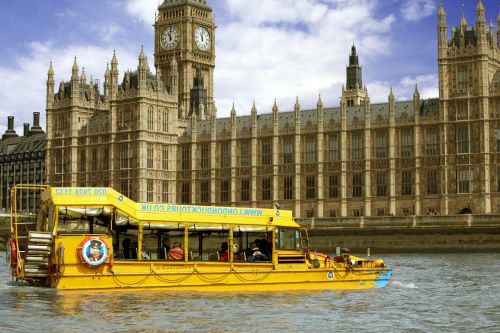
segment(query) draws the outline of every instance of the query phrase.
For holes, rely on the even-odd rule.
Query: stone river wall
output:
[[[453,216],[429,216],[350,218],[320,219],[304,219],[297,221],[308,230],[311,246],[323,252],[334,252],[336,247],[348,248],[353,252],[366,252],[368,247],[375,253],[404,252],[500,252],[500,215],[457,215]]]

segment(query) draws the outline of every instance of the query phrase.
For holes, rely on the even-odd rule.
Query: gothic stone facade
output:
[[[47,84],[47,178],[50,184],[60,186],[112,186],[137,201],[272,207],[277,202],[281,208],[293,210],[298,217],[372,216],[420,214],[497,213],[500,206],[500,94],[500,35],[491,24],[487,29],[482,2],[478,2],[476,27],[471,29],[463,17],[459,28],[452,30],[450,39],[442,4],[438,14],[439,99],[422,100],[416,87],[411,101],[396,101],[391,89],[386,103],[372,104],[362,80],[362,72],[355,46],[351,49],[346,84],[342,91],[340,108],[324,107],[320,97],[315,110],[302,110],[298,99],[292,112],[280,112],[276,102],[270,113],[259,114],[254,104],[250,116],[237,116],[233,106],[230,118],[217,118],[213,98],[213,73],[215,61],[215,25],[210,8],[205,0],[165,0],[159,7],[155,25],[155,75],[151,74],[145,55],[141,52],[137,71],[125,73],[122,83],[118,84],[118,61],[114,54],[110,69],[106,70],[103,96],[93,80],[88,83],[75,61],[71,82],[61,82],[58,93],[54,93],[53,69],[51,64]]]

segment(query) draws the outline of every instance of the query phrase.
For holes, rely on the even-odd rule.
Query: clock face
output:
[[[178,43],[180,38],[180,36],[179,32],[175,26],[167,26],[162,33],[161,38],[161,44],[163,48],[167,50],[170,49],[174,48]]]
[[[195,35],[194,36],[196,45],[200,50],[205,51],[209,50],[211,45],[210,35],[206,28],[202,27],[197,27],[195,31]]]

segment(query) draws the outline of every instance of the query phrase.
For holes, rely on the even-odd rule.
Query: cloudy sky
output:
[[[363,78],[373,102],[386,101],[391,85],[397,98],[401,100],[411,98],[416,81],[423,97],[437,97],[436,25],[439,0],[208,0],[213,9],[217,25],[216,50],[215,95],[219,116],[227,116],[234,100],[238,114],[249,114],[254,99],[259,113],[270,113],[273,100],[277,99],[280,110],[291,110],[297,95],[304,109],[315,106],[319,93],[326,106],[338,106],[342,85],[345,81],[345,70],[351,45],[357,46],[363,68]],[[22,122],[32,122],[32,112],[40,111],[45,122],[45,84],[49,62],[53,62],[57,84],[62,80],[70,80],[73,57],[77,57],[80,68],[85,67],[86,76],[102,80],[106,65],[116,48],[120,72],[136,68],[138,55],[143,44],[150,63],[153,64],[153,22],[155,10],[161,0],[18,0],[0,2],[0,44],[0,132],[4,132],[7,115],[16,115],[16,127],[21,134]],[[463,7],[468,24],[475,24],[476,0],[443,0],[449,28],[458,24]],[[483,0],[488,21],[493,20],[496,29],[498,0]]]

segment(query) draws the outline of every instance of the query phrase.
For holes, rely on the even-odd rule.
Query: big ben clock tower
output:
[[[178,84],[180,116],[190,116],[194,114],[203,117],[211,112],[213,103],[213,76],[215,65],[215,24],[212,14],[212,10],[207,3],[207,0],[165,0],[158,8],[158,14],[155,24],[155,64],[164,81],[169,85],[173,60],[177,63],[178,73]]]

